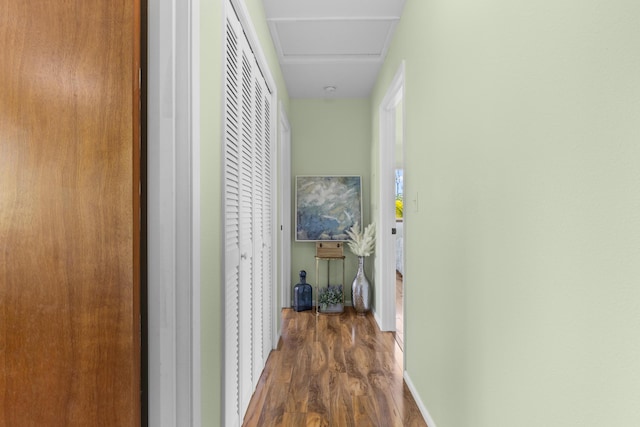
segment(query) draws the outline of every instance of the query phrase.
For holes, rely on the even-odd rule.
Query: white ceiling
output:
[[[401,15],[405,0],[263,0],[268,23],[290,97],[295,98],[348,98],[369,96]],[[336,91],[326,92],[325,87],[334,87]]]

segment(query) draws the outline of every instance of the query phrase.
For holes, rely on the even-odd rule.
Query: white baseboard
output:
[[[372,313],[377,324],[380,329],[382,330],[381,325],[382,325],[381,318],[378,312],[374,309],[372,309]]]
[[[434,420],[432,418],[422,400],[418,394],[411,380],[407,371],[405,370],[403,374],[404,379],[416,403],[428,426],[429,427],[437,427]]]

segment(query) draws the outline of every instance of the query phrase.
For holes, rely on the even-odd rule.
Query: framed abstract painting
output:
[[[360,176],[296,176],[295,200],[296,210],[295,227],[295,241],[345,241],[349,239],[346,233],[356,222],[362,225],[362,181]]]

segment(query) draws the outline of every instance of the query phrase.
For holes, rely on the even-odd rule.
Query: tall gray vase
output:
[[[371,309],[371,288],[370,283],[365,274],[364,269],[364,257],[360,255],[358,270],[352,284],[352,304],[357,314],[364,315]]]

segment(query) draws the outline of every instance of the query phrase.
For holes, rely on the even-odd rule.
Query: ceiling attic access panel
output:
[[[294,0],[263,0],[268,24],[281,68],[291,98],[364,98],[369,97],[401,16],[405,0],[352,0],[348,1],[332,0],[313,2]],[[336,87],[334,91],[326,93],[324,87]]]

